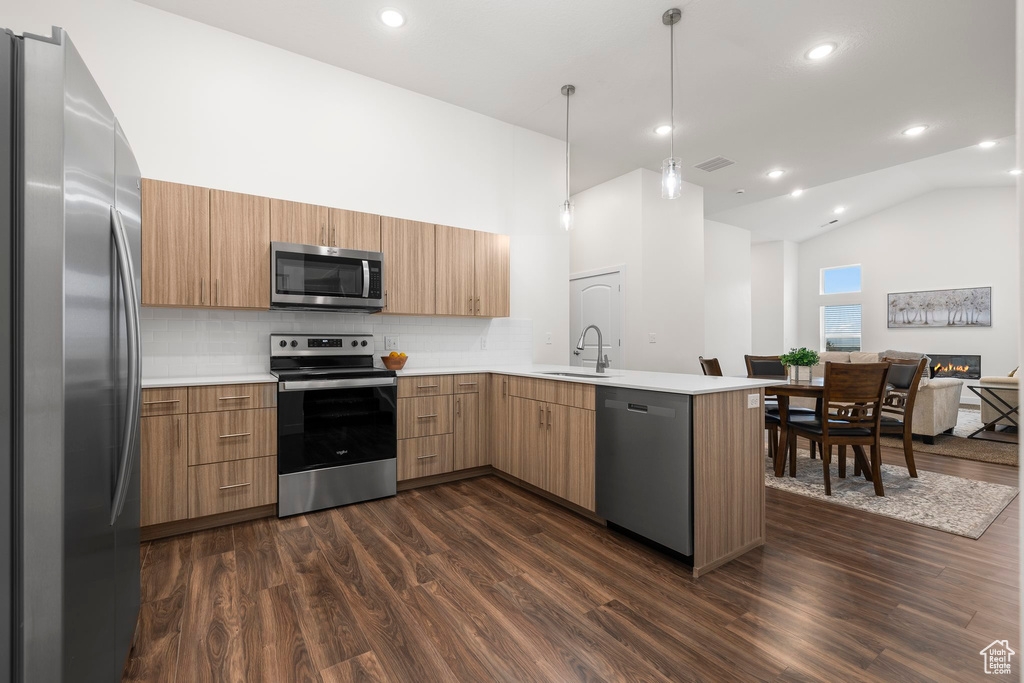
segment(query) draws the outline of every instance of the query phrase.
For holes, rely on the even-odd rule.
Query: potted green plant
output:
[[[781,361],[790,371],[792,378],[796,380],[803,379],[810,380],[813,376],[813,367],[819,363],[820,358],[818,353],[805,347],[797,349],[793,348],[790,352],[780,356]],[[807,367],[806,377],[802,377],[799,368]]]

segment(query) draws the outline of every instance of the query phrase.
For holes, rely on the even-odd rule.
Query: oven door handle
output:
[[[369,261],[364,259],[362,261],[363,283],[362,298],[365,299],[369,298],[370,272]]]
[[[361,378],[326,380],[311,380],[279,382],[278,388],[280,392],[292,392],[299,391],[373,387],[388,387],[397,385],[397,377],[387,378]]]

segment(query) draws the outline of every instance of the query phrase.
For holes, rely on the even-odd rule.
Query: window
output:
[[[828,351],[859,351],[861,347],[861,304],[848,305],[824,306],[822,310],[823,350]]]
[[[857,265],[821,269],[821,294],[825,295],[832,294],[861,292],[861,266]]]

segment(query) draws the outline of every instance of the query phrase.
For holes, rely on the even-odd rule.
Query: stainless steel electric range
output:
[[[329,335],[272,334],[271,339],[271,371],[278,379],[278,460],[279,480],[278,515],[282,517],[396,494],[396,424],[397,378],[394,371],[373,368],[373,335]]]

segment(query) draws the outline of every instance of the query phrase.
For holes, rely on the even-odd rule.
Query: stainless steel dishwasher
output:
[[[596,513],[612,523],[687,556],[693,556],[692,493],[692,422],[691,397],[687,395],[598,386],[596,396]]]

